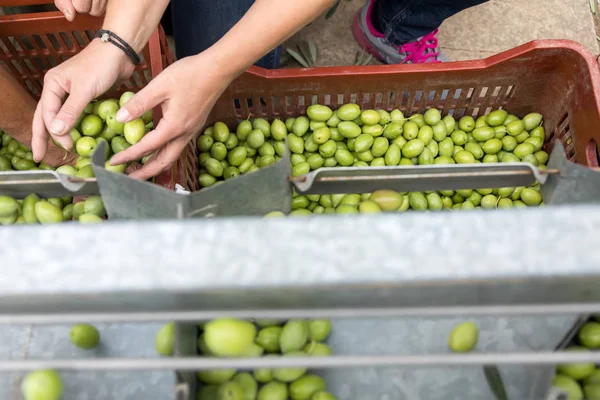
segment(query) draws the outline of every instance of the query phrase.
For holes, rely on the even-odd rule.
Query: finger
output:
[[[188,137],[181,137],[170,142],[164,147],[154,156],[140,169],[134,172],[129,176],[135,179],[146,180],[159,174],[172,165],[177,159],[186,146],[188,141]]]
[[[61,109],[63,98],[68,94],[59,83],[54,79],[45,79],[44,86],[39,104],[41,105],[41,114],[49,134],[60,135],[66,133],[66,126],[62,126],[58,122],[56,126],[52,126],[56,116]]]
[[[89,96],[80,91],[73,91],[67,98],[56,115],[50,126],[50,133],[54,135],[65,135],[75,126],[88,103],[93,100],[93,96]]]
[[[75,14],[76,12],[71,0],[55,0],[55,6],[63,13],[67,20],[71,22],[74,20]]]
[[[92,0],[72,0],[73,5],[75,9],[78,13],[85,14],[90,12],[92,5]]]
[[[117,113],[116,116],[117,121],[124,123],[140,117],[147,111],[161,103],[165,100],[165,92],[161,84],[161,80],[158,78],[153,80],[124,104]]]
[[[114,155],[111,160],[111,165],[117,165],[141,159],[145,156],[159,149],[167,144],[171,138],[179,132],[173,132],[162,120],[156,128],[145,135],[139,142],[125,150]]]
[[[106,5],[106,1],[104,0],[93,0],[92,3],[90,11],[90,15],[95,16],[100,16],[104,14],[105,12]]]
[[[35,162],[40,162],[44,157],[46,153],[47,149],[48,136],[44,122],[41,113],[41,103],[38,103],[34,115],[32,125],[32,150]]]

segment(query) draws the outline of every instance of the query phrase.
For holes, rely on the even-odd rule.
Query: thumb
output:
[[[154,80],[127,101],[119,110],[116,115],[116,120],[122,123],[125,123],[141,117],[145,112],[153,108],[159,104],[164,100],[164,94],[161,86],[157,82],[159,80]]]
[[[76,12],[71,0],[55,0],[54,2],[56,7],[63,13],[66,19],[71,23],[74,19]]]

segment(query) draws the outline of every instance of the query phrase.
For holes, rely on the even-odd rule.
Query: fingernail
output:
[[[66,18],[70,20],[70,19],[72,16],[71,11],[69,9],[65,9],[64,13],[66,17]]]
[[[58,135],[59,135],[63,134],[66,129],[66,126],[64,122],[60,120],[54,120],[51,124],[50,129],[51,133]]]
[[[117,112],[116,116],[116,120],[119,122],[124,123],[129,122],[130,116],[130,115],[127,109],[123,108],[122,108]]]

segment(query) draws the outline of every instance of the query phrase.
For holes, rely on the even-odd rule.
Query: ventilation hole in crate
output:
[[[472,110],[471,114],[473,117],[477,117],[479,114],[480,108],[478,107],[474,107]]]
[[[317,104],[319,102],[318,97],[318,95],[313,95],[310,97],[311,101],[310,99],[310,104]]]
[[[488,91],[488,87],[482,87],[479,94],[479,97],[482,98],[486,97]]]
[[[476,88],[469,88],[467,92],[466,99],[472,99],[474,97],[475,89]]]
[[[10,60],[10,61],[13,66],[18,72],[20,75],[24,74],[24,70],[20,64],[17,60]]]
[[[585,148],[586,157],[587,165],[594,168],[599,166],[600,155],[599,155],[597,143],[594,139],[590,139],[587,144]]]
[[[260,97],[259,100],[259,104],[258,111],[261,115],[265,115],[267,112],[267,103],[265,98],[264,97]]]
[[[335,105],[339,106],[343,105],[344,101],[344,95],[342,94],[337,94],[336,96],[335,94],[336,101]]]
[[[282,108],[281,100],[279,96],[272,96],[271,99],[271,110],[268,110],[268,113],[272,113],[276,115],[281,115],[283,106]]]
[[[504,96],[505,100],[507,100],[513,95],[514,91],[514,87],[515,86],[511,85],[507,87]]]
[[[306,103],[305,105],[305,96],[303,95],[299,95],[298,98],[298,106],[303,107],[305,107]]]
[[[86,44],[86,40],[85,42],[80,32],[78,31],[72,31],[72,34],[77,42],[77,43],[79,47],[84,47]]]
[[[0,39],[0,48],[4,54],[5,55],[10,55],[11,53],[8,49],[8,48],[4,42],[4,40],[2,39]]]
[[[59,35],[67,49],[71,50],[74,48],[74,44],[65,32],[60,32]]]
[[[416,91],[415,94],[414,98],[415,102],[420,102],[423,97],[423,91]]]
[[[150,70],[146,70],[146,69],[142,71],[142,73],[146,81],[146,83],[149,83],[152,79],[152,74]]]
[[[64,50],[63,46],[59,42],[54,34],[47,34],[46,36],[48,40],[52,46],[55,50]]]
[[[236,98],[237,99],[233,99],[233,106],[236,111],[236,115],[241,109],[241,105],[240,100]]]
[[[285,96],[285,105],[286,109],[292,106],[293,102],[292,104],[292,97],[290,96]]]
[[[427,104],[432,104],[436,94],[436,91],[434,90],[430,90],[428,96],[426,103]]]
[[[96,36],[96,33],[94,31],[90,30],[85,30],[85,33],[87,37],[89,40],[90,41],[94,40]]]
[[[495,86],[493,92],[492,90],[491,96],[495,97],[499,96],[502,89],[502,86]]]
[[[460,118],[465,115],[467,110],[464,108],[459,108],[461,109],[457,109],[455,113],[455,118]]]
[[[377,92],[372,96],[373,98],[373,106],[375,109],[379,109],[382,108],[383,101],[384,97],[383,93],[379,92]]]
[[[133,75],[132,73],[132,78],[136,86],[141,87],[143,86],[143,82],[141,77],[138,71],[134,71]]]
[[[332,96],[328,94],[324,95],[324,101],[323,101],[325,105],[329,105],[328,106],[332,104]]]
[[[485,110],[484,114],[486,115],[492,112],[490,111],[493,111],[493,108],[488,106]]]
[[[395,91],[390,91],[392,92],[389,92],[388,104],[390,109],[391,109],[395,108],[395,104],[397,95]]]
[[[19,43],[15,40],[14,36],[8,36],[8,41],[7,46],[10,50],[11,48],[12,47],[16,52],[20,53],[22,53],[24,52]],[[9,53],[13,53],[12,51]]]
[[[24,59],[23,62],[30,72],[35,73],[39,71],[40,70],[44,71],[46,69],[42,67],[42,68],[39,69],[34,66],[30,59]],[[42,62],[40,59],[35,59],[35,61]]]
[[[30,92],[35,95],[39,95],[41,94],[38,89],[37,86],[38,85],[34,85],[31,80],[28,79],[24,81],[25,85]]]
[[[50,67],[51,68],[56,67],[58,64],[57,60],[52,56],[48,56],[47,59],[48,63]]]

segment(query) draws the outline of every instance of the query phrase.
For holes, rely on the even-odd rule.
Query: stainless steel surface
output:
[[[277,163],[247,175],[225,181],[195,193],[185,194],[176,193],[151,183],[132,179],[125,175],[107,171],[104,167],[104,143],[100,143],[94,154],[92,164],[109,219],[174,219],[203,218],[217,216],[230,216],[263,215],[274,210],[289,212],[292,194],[287,178],[290,174],[289,152]]]
[[[143,371],[166,370],[193,371],[221,369],[229,369],[250,370],[258,368],[326,368],[391,367],[407,366],[420,367],[470,366],[493,365],[555,365],[563,363],[600,363],[600,352],[539,352],[505,353],[494,354],[442,354],[412,355],[335,355],[327,357],[289,357],[230,358],[188,357],[148,358],[76,359],[22,360],[0,361],[0,372],[13,371],[28,371],[40,369],[54,369],[67,371],[108,370]]]
[[[379,167],[362,167],[322,168],[302,176],[290,178],[299,193],[306,194],[366,193],[381,189],[387,189],[405,192],[440,190],[472,189],[477,188],[496,188],[514,186],[529,186],[537,180],[544,183],[546,175],[542,174],[532,165],[528,163],[503,163],[495,164],[426,165],[417,166]]]
[[[557,169],[561,173],[557,175],[555,174],[549,175],[545,184],[541,186],[541,191],[546,204],[561,205],[571,205],[581,203],[600,202],[600,173],[583,166],[568,161],[562,146],[556,145],[550,156],[548,164],[548,169]]]
[[[98,193],[97,183],[95,178],[89,178],[83,179],[60,174],[53,171],[5,171],[0,173],[0,194],[10,196],[19,199],[23,199],[31,193],[35,193],[39,196],[46,198],[56,197],[93,195]]]

